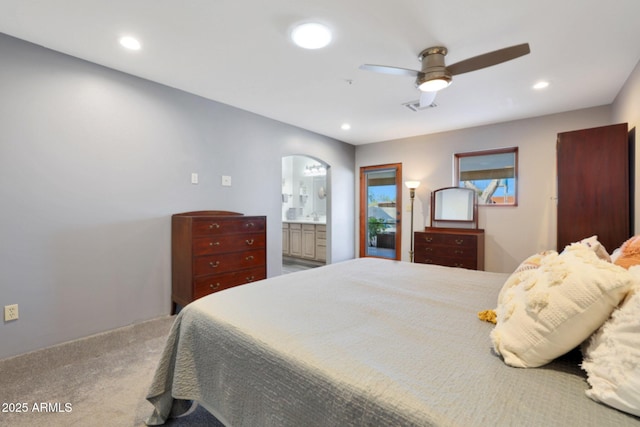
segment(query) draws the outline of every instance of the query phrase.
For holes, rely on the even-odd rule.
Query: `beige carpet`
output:
[[[97,426],[118,427],[145,426],[144,421],[153,410],[152,405],[146,401],[145,397],[174,317],[168,316],[8,359],[0,360],[0,422],[0,426],[15,427],[30,426]],[[167,422],[166,426],[222,426],[217,420],[203,409],[197,407],[186,416]]]

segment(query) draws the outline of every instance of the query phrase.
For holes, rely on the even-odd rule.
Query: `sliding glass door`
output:
[[[389,164],[385,165],[362,167],[360,171],[360,257],[379,257],[400,260],[401,230],[400,215],[402,211],[401,206],[401,179],[402,175],[401,164]]]

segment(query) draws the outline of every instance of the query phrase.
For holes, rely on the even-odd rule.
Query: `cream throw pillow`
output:
[[[620,307],[614,311],[610,318],[589,340],[583,347],[584,360],[581,367],[588,373],[588,382],[592,388],[585,393],[592,399],[640,417],[640,286],[637,284]],[[630,271],[636,278],[638,284],[640,280],[640,266],[630,267]]]
[[[575,243],[566,247],[560,255],[554,252],[543,255],[538,268],[515,272],[506,281],[500,293],[496,311],[497,323],[491,334],[494,350],[503,357],[506,364],[516,367],[536,367],[544,365],[577,346],[602,325],[632,287],[632,277],[629,271],[601,259],[586,245]]]
[[[588,238],[582,239],[579,243],[588,247],[595,252],[598,257],[599,258],[606,261],[611,262],[611,258],[606,249],[598,240],[596,235],[595,235]]]

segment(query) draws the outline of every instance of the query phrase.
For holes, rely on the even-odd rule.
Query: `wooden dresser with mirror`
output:
[[[414,253],[414,262],[464,268],[478,270],[484,270],[484,229],[477,229],[477,196],[473,189],[454,187],[447,187],[433,191],[431,195],[431,227],[425,227],[424,231],[415,232],[414,237],[415,244]]]

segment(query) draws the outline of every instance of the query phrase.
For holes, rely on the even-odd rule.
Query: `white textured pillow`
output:
[[[594,251],[599,258],[611,263],[611,258],[606,249],[598,240],[596,235],[595,235],[588,238],[582,239],[579,243],[588,247],[593,251]]]
[[[517,367],[539,367],[576,347],[602,325],[631,288],[633,280],[629,271],[601,259],[585,245],[576,243],[566,247],[562,254],[550,253],[542,257],[539,268],[517,272],[511,275],[501,290],[496,310],[497,323],[491,334],[494,350],[503,357],[506,364]]]
[[[505,283],[502,288],[498,296],[498,305],[500,305],[504,299],[504,295],[508,292],[510,288],[527,279],[527,277],[534,274],[533,272],[529,273],[532,270],[540,269],[542,262],[545,258],[558,256],[557,252],[553,250],[549,250],[540,252],[530,256],[520,263],[520,264]]]
[[[592,388],[586,392],[590,398],[634,415],[640,416],[640,285],[636,286],[621,306],[613,312],[610,319],[595,333],[583,347],[584,360],[581,367],[588,373],[588,382]],[[630,271],[640,282],[640,266],[630,267]]]

